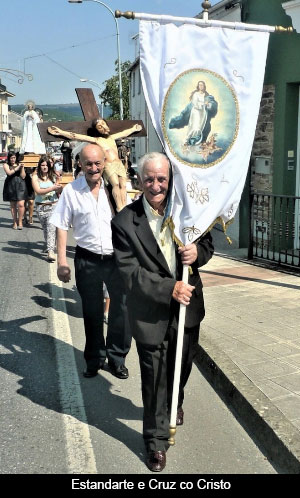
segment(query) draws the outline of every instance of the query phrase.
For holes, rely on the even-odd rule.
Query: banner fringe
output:
[[[208,228],[205,232],[201,234],[201,236],[194,240],[193,243],[196,243],[199,239],[212,230],[213,227],[218,223],[222,226],[223,232],[229,245],[231,245],[232,241],[230,237],[226,234],[227,229],[234,220],[234,218],[225,223],[223,219],[219,217],[215,219],[215,220]],[[185,245],[178,238],[175,234],[175,226],[171,215],[164,220],[164,221],[161,228],[162,231],[167,225],[170,228],[173,241],[180,247],[182,247]]]

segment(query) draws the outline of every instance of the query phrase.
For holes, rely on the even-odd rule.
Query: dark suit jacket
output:
[[[179,309],[179,305],[172,297],[173,289],[177,280],[182,280],[182,267],[180,255],[177,259],[177,278],[175,279],[170,272],[168,266],[152,232],[143,207],[142,196],[138,200],[122,209],[112,221],[112,231],[113,243],[116,259],[122,275],[126,288],[128,315],[133,337],[139,342],[152,345],[158,345],[163,341],[168,325],[175,322]],[[187,308],[185,326],[191,328],[199,325],[204,316],[204,306],[201,280],[199,276],[198,267],[204,265],[211,257],[213,253],[212,239],[209,233],[197,242],[198,258],[192,266],[193,273],[189,275],[189,283],[195,287],[190,303]]]

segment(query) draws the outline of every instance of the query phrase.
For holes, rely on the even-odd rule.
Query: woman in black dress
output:
[[[11,212],[13,220],[13,228],[16,229],[22,230],[23,226],[22,222],[25,210],[25,201],[27,198],[27,190],[25,180],[26,175],[24,165],[21,163],[17,162],[16,152],[10,152],[8,155],[7,161],[3,167],[6,174],[7,175],[4,183],[3,194],[3,201],[10,202]]]

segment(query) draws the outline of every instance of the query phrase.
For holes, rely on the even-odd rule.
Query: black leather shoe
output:
[[[184,419],[184,412],[182,408],[180,408],[182,407],[178,408],[177,412],[176,421],[176,425],[178,426],[183,425]]]
[[[83,372],[83,376],[87,378],[95,377],[98,373],[98,370],[90,370],[88,369]]]
[[[98,369],[94,370],[88,369],[88,368],[83,372],[83,376],[86,378],[91,378],[97,376],[98,372],[98,370],[103,369],[104,365],[103,363],[102,365],[100,365]]]
[[[159,472],[163,470],[165,468],[166,464],[166,452],[164,451],[149,451],[147,455],[146,464],[149,469],[150,470],[154,472]]]
[[[110,369],[112,374],[118,378],[121,379],[126,379],[129,377],[129,373],[127,367],[126,369],[125,365],[116,366],[111,364],[109,364]]]

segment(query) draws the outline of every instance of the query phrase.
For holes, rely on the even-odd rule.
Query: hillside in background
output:
[[[42,110],[43,116],[44,121],[83,121],[83,115],[79,104],[68,104],[46,105],[42,105],[36,104],[36,107]],[[20,113],[24,110],[24,105],[10,105],[9,108],[13,111]],[[104,117],[108,119],[111,113],[110,108],[108,107],[104,107]]]

